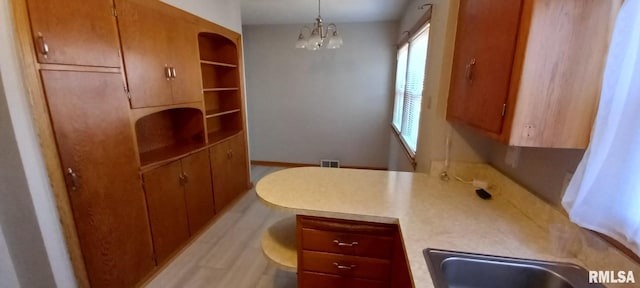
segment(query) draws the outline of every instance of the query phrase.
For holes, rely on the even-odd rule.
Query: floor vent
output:
[[[339,160],[321,160],[320,163],[320,167],[333,168],[338,168],[340,167],[339,162]]]

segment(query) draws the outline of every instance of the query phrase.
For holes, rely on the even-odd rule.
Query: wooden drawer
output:
[[[392,254],[393,241],[393,237],[389,236],[379,236],[339,232],[318,230],[309,228],[302,228],[302,249],[306,250],[327,252],[377,258],[390,259]]]
[[[305,271],[300,275],[299,284],[300,287],[311,288],[325,288],[329,287],[334,288],[388,288],[390,287],[389,283],[385,282],[365,279],[344,277],[340,276]]]
[[[383,281],[389,281],[391,273],[391,265],[389,260],[370,258],[313,251],[302,251],[302,267],[298,268],[305,271],[324,273],[338,275],[345,277],[351,277],[371,279]]]

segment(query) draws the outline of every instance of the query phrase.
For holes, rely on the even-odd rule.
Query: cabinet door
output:
[[[457,33],[448,110],[448,118],[458,119],[471,125],[490,132],[499,134],[502,130],[503,120],[503,110],[508,95],[521,11],[522,0],[461,0],[460,5]]]
[[[133,134],[129,121],[129,113],[126,97],[122,88],[121,74],[42,70],[41,74],[60,156],[79,239],[90,283],[94,287],[132,287],[154,267],[152,255],[153,250],[145,200],[138,174]]]
[[[210,149],[210,159],[211,163],[215,208],[218,213],[234,198],[232,178],[230,171],[231,167],[230,160],[231,156],[228,142],[227,141],[214,145]]]
[[[78,0],[57,1],[49,0],[27,0],[33,37],[39,63],[69,64],[93,66],[114,67],[120,67],[118,34],[117,33],[116,20],[112,12],[113,4],[111,0],[82,1]]]
[[[205,150],[182,159],[182,166],[183,172],[186,178],[185,193],[185,198],[190,231],[193,235],[210,220],[214,214],[214,204],[212,188],[210,163],[208,150]]]
[[[171,79],[173,100],[174,104],[194,102],[202,101],[203,97],[202,90],[197,30],[195,25],[180,19],[175,19],[167,31],[169,38],[169,48],[171,56],[171,64],[175,73],[175,77]]]
[[[180,160],[144,173],[144,183],[149,209],[149,215],[156,254],[159,263],[164,261],[174,251],[189,238],[189,228],[183,188],[180,178],[182,172]]]
[[[231,165],[230,169],[232,180],[233,192],[236,196],[243,193],[247,190],[247,161],[244,137],[242,134],[239,134],[230,139],[229,142],[231,153]]]
[[[123,55],[128,84],[131,95],[131,107],[136,108],[167,105],[172,104],[171,81],[167,70],[170,65],[169,57],[167,27],[172,23],[167,23],[169,17],[156,10],[153,6],[158,4],[154,1],[141,2],[129,0],[116,0],[119,18],[120,37],[122,41]]]

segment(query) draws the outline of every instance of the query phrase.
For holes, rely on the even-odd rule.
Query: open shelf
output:
[[[226,91],[236,91],[240,89],[236,87],[231,87],[229,88],[207,88],[203,89],[203,92],[209,92]]]
[[[150,166],[156,166],[176,159],[205,147],[204,123],[203,114],[200,109],[190,108],[176,108],[159,111],[142,117],[136,121],[135,128],[139,154],[142,170]]]
[[[218,110],[211,110],[206,112],[206,116],[207,118],[216,117],[232,113],[235,113],[240,112],[240,109],[235,109],[231,110],[224,111]]]
[[[238,70],[237,68],[226,66],[218,66],[205,64],[201,64],[201,71],[203,83],[203,88],[208,89],[212,88],[227,87],[239,87]]]
[[[211,132],[207,135],[209,140],[208,145],[212,145],[221,142],[234,136],[242,132],[243,131],[239,129],[235,130],[230,129],[228,130],[219,130]]]
[[[282,269],[293,272],[297,272],[297,261],[296,234],[296,221],[295,216],[291,216],[282,219],[267,228],[264,232],[261,239],[261,245],[265,256]]]
[[[223,63],[221,62],[208,61],[204,60],[200,60],[201,65],[202,64],[218,66],[228,67],[232,67],[234,68],[238,66],[234,64]]]
[[[201,60],[205,61],[222,63],[226,63],[234,65],[238,65],[238,57],[237,48],[235,42],[221,35],[213,33],[199,33],[198,40]]]

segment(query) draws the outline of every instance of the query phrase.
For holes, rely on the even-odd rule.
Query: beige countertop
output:
[[[256,189],[258,196],[270,206],[291,211],[295,214],[398,224],[401,232],[411,274],[415,287],[434,287],[422,251],[426,248],[433,248],[494,255],[576,263],[590,270],[633,270],[636,275],[640,275],[640,266],[590,232],[577,228],[560,211],[539,199],[488,165],[480,164],[459,164],[450,169],[450,174],[469,179],[473,178],[487,181],[494,186],[488,190],[494,195],[492,200],[482,200],[475,194],[474,187],[454,180],[444,181],[430,174],[402,172],[310,167],[286,169],[268,175],[258,182]],[[433,164],[434,175],[439,174],[438,163]]]

